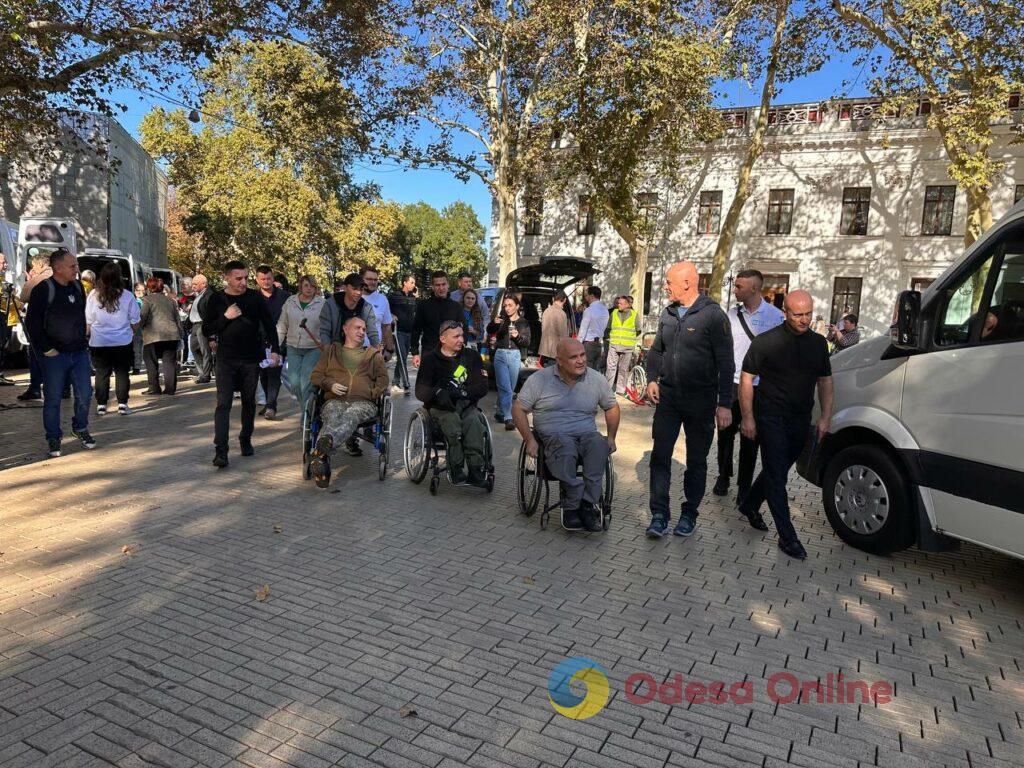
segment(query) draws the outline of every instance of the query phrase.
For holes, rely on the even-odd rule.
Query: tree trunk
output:
[[[717,302],[721,302],[726,270],[735,240],[741,214],[750,193],[750,179],[755,162],[763,152],[764,139],[779,60],[790,0],[778,0],[776,11],[776,20],[762,92],[758,116],[745,157],[738,174],[736,192],[723,223],[713,259],[708,296]]]
[[[968,207],[964,240],[965,249],[970,247],[993,223],[992,205],[988,189],[981,186],[969,186],[967,190]]]
[[[632,270],[630,278],[630,293],[634,298],[634,307],[642,312],[649,251],[649,244],[645,238],[634,238],[628,241]]]
[[[515,190],[503,189],[497,189],[495,196],[497,204],[498,260],[498,275],[499,285],[503,285],[507,275],[518,267],[516,233],[515,229],[516,221]]]

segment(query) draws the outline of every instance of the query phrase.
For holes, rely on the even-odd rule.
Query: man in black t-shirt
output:
[[[228,437],[230,414],[234,392],[239,391],[242,399],[240,442],[241,456],[252,456],[254,452],[251,440],[256,410],[256,390],[261,363],[265,358],[265,344],[271,348],[269,363],[274,366],[281,365],[280,350],[276,328],[266,302],[260,292],[247,288],[247,267],[242,261],[230,261],[224,267],[224,289],[211,296],[204,310],[202,330],[207,339],[215,339],[217,344],[216,371],[217,403],[215,413],[215,449],[214,466],[221,468],[228,467]]]
[[[740,510],[755,529],[768,530],[759,510],[762,502],[767,501],[776,526],[780,549],[790,556],[804,560],[808,556],[791,522],[786,484],[789,471],[800,455],[807,440],[816,387],[821,408],[821,416],[816,425],[816,440],[820,440],[829,430],[833,403],[833,384],[827,344],[823,336],[809,330],[813,317],[813,300],[806,291],[793,291],[785,297],[785,323],[755,337],[743,361],[739,392],[742,420],[741,431],[746,438],[760,440],[762,470],[741,503]],[[759,379],[755,395],[755,379]]]

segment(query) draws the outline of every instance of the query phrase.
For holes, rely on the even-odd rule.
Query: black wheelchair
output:
[[[429,486],[430,493],[436,495],[440,484],[441,474],[449,469],[446,464],[447,442],[442,432],[432,420],[429,411],[425,408],[420,408],[411,415],[406,432],[404,444],[404,458],[407,475],[412,482],[421,484],[429,471],[431,475]],[[487,483],[486,489],[489,494],[494,489],[494,472],[491,428],[481,409],[476,408],[477,414],[485,426],[486,432],[484,451],[485,470]]]
[[[518,460],[517,497],[520,512],[528,517],[534,516],[539,507],[542,511],[540,519],[541,529],[546,528],[551,512],[562,507],[562,496],[560,486],[558,501],[550,502],[549,482],[559,482],[550,473],[544,463],[543,456],[543,444],[534,429],[533,434],[538,446],[537,458],[527,455],[525,441],[520,447]],[[606,463],[601,494],[598,505],[601,516],[602,529],[607,530],[611,521],[615,479],[613,469],[612,459],[610,455]],[[577,477],[582,473],[582,463],[577,461]]]
[[[373,445],[378,455],[378,477],[382,482],[386,477],[389,458],[393,412],[393,405],[390,394],[386,391],[378,399],[376,403],[377,412],[372,420],[361,423],[354,434],[356,438]],[[306,481],[312,478],[311,458],[319,435],[321,424],[320,414],[324,403],[324,392],[319,388],[314,388],[303,411],[302,426],[302,448],[303,476]]]

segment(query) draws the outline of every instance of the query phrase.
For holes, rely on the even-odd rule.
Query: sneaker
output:
[[[240,452],[242,456],[246,457],[250,457],[254,455],[254,449],[251,440],[240,440]]]
[[[92,449],[96,448],[97,444],[94,438],[90,434],[86,428],[85,430],[79,431],[72,430],[72,435],[78,439],[86,449]]]
[[[345,446],[345,450],[348,455],[355,457],[363,456],[363,452],[360,446],[357,438],[353,436],[346,441]]]
[[[602,532],[603,530],[600,512],[591,505],[585,504],[580,511],[580,515],[583,527],[589,532]]]
[[[266,408],[263,414],[265,419],[273,421],[277,419],[277,413],[275,409]]]
[[[672,533],[677,536],[688,537],[692,535],[695,529],[695,519],[685,514],[681,515],[679,520]]]
[[[107,412],[107,405],[100,404],[98,405],[97,406],[97,414],[100,415],[105,415]]]
[[[461,466],[449,468],[449,474],[450,480],[453,485],[466,485],[468,480],[466,472]]]
[[[667,521],[658,518],[654,518],[648,527],[645,532],[648,538],[659,539],[663,537],[667,530]]]
[[[808,555],[806,551],[799,540],[795,540],[787,541],[779,540],[778,547],[787,555],[796,559],[806,560]]]
[[[227,451],[223,451],[217,450],[212,461],[213,466],[220,468],[226,468],[229,464]]]
[[[712,491],[715,496],[726,496],[728,493],[730,483],[728,477],[724,476],[719,476],[714,485]]]
[[[52,439],[47,441],[48,443],[48,455],[51,457],[61,457],[61,443],[60,439]]]
[[[15,386],[15,382],[9,379],[4,375],[0,374],[0,386]]]
[[[42,394],[40,392],[29,389],[16,397],[17,400],[24,402],[42,401]]]
[[[123,416],[130,415],[131,411],[130,407],[126,404],[122,403],[123,404],[118,404],[118,413]]]
[[[579,510],[562,510],[562,527],[567,530],[574,531],[583,529],[583,522],[581,518]]]

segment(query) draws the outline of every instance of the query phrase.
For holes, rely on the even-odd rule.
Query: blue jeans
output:
[[[62,352],[50,358],[38,352],[37,357],[43,372],[43,422],[47,440],[58,440],[62,437],[60,412],[62,396],[66,384],[70,381],[74,397],[74,412],[72,420],[72,430],[77,431],[87,430],[88,424],[88,415],[92,394],[90,357],[87,348],[74,352]]]
[[[300,410],[304,409],[312,388],[310,380],[310,375],[320,356],[320,350],[316,348],[310,348],[306,349],[289,347],[287,359],[287,372],[289,388],[294,396],[299,400]]]
[[[512,401],[521,365],[521,357],[518,349],[496,349],[494,353],[494,369],[498,392],[498,414],[502,416],[504,420],[512,420]]]

